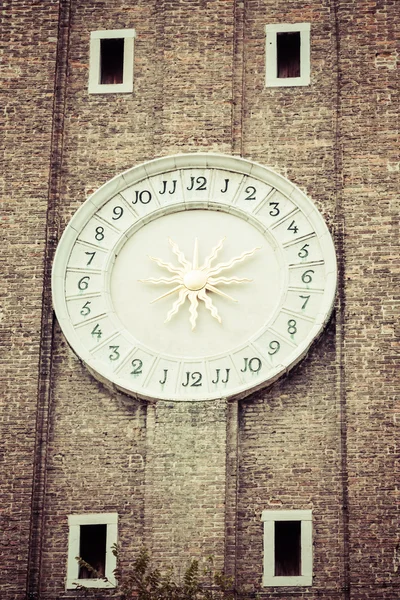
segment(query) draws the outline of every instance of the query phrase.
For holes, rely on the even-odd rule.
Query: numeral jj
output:
[[[162,195],[166,193],[167,191],[167,186],[168,182],[165,180],[162,181],[163,186],[161,191],[159,191],[159,194]],[[171,195],[175,193],[176,189],[177,180],[173,180],[171,181],[173,188],[172,186],[172,190],[170,190],[167,192]]]
[[[220,380],[220,376],[220,373],[221,369],[217,368],[216,371],[216,375],[215,379],[211,380],[213,384],[217,384],[221,381],[222,384],[224,384],[228,383],[229,379],[230,368],[225,368],[226,374],[224,378]]]

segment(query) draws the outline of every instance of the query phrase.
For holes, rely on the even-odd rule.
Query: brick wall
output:
[[[346,370],[346,393],[349,429],[348,442],[351,581],[355,599],[369,595],[384,598],[399,596],[397,565],[395,558],[399,540],[396,506],[396,480],[399,474],[398,453],[395,430],[398,419],[398,380],[395,349],[396,255],[395,249],[398,245],[398,208],[396,204],[399,188],[398,118],[399,92],[398,60],[399,42],[399,7],[388,2],[378,3],[359,2],[356,15],[345,9],[340,21],[341,49],[343,175],[343,216],[345,224],[345,280],[344,363]]]
[[[50,159],[52,146],[52,117],[58,18],[58,7],[56,3],[10,2],[6,0],[2,5],[1,14],[2,32],[0,46],[2,61],[1,137],[3,150],[1,154],[1,174],[2,225],[0,294],[1,298],[1,353],[2,357],[1,384],[2,396],[1,443],[5,450],[0,490],[2,562],[0,572],[0,594],[3,598],[23,596],[26,587],[28,552],[31,521],[32,480],[39,383],[39,362],[41,358],[41,321],[48,201]]]

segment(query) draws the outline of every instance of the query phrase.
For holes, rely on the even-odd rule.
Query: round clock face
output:
[[[269,169],[244,159],[214,154],[185,154],[154,160],[115,177],[91,196],[76,213],[62,236],[53,265],[53,302],[60,325],[71,347],[99,380],[127,394],[147,399],[182,400],[207,400],[223,397],[242,397],[276,380],[306,354],[312,342],[321,332],[332,310],[336,287],[336,265],[334,247],[328,229],[314,204],[294,185]]]

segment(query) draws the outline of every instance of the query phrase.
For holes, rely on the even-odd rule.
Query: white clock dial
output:
[[[98,379],[128,394],[140,397],[173,400],[205,400],[220,397],[243,396],[275,380],[305,355],[314,338],[319,335],[332,310],[336,287],[336,265],[334,247],[328,229],[314,204],[292,184],[269,169],[242,159],[212,154],[187,154],[155,160],[121,174],[97,191],[74,216],[61,239],[53,266],[53,297],[56,314],[68,342]]]

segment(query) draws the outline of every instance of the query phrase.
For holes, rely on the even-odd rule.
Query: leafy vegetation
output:
[[[149,552],[144,548],[140,552],[130,568],[125,571],[118,566],[114,573],[118,583],[117,589],[120,600],[234,600],[233,582],[222,573],[214,570],[212,557],[208,558],[205,569],[201,571],[198,560],[192,560],[185,571],[182,581],[176,582],[174,579],[172,569],[163,574],[156,568],[152,568]],[[79,564],[92,574],[96,578],[100,578],[109,583],[108,579],[97,573],[95,569],[81,558],[77,558]],[[76,584],[76,589],[81,590],[95,598],[99,598],[99,590],[89,589],[80,584]],[[118,563],[119,553],[118,548],[114,546],[113,551]]]

